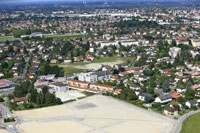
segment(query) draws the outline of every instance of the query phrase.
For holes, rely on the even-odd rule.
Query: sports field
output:
[[[180,133],[199,133],[200,131],[200,113],[198,113],[193,115],[192,115],[186,119],[183,123],[182,128]]]
[[[135,57],[117,57],[113,56],[115,57],[105,57],[97,59],[96,59],[92,62],[80,62],[68,63],[64,63],[58,64],[58,66],[63,68],[65,72],[65,74],[71,74],[81,72],[87,71],[85,70],[89,69],[97,69],[101,68],[102,64],[105,64],[113,66],[114,64],[118,64],[123,63],[129,61],[130,61],[130,65],[131,63],[132,65],[135,60]]]
[[[65,38],[78,37],[83,37],[87,35],[88,34],[65,34],[61,35],[44,35],[45,38]]]
[[[11,36],[2,36],[4,37],[0,37],[0,42],[6,42],[7,39],[9,41],[20,40],[19,38],[15,38]]]

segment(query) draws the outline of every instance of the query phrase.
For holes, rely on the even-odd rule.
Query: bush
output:
[[[14,122],[16,120],[13,118],[6,118],[5,120],[4,118],[4,123],[10,122]]]

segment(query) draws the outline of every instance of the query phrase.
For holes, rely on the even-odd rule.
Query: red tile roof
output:
[[[20,97],[22,98],[15,98],[14,97],[13,102],[19,102],[29,100],[25,97]]]

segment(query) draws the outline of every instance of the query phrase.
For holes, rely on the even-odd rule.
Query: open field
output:
[[[77,133],[100,133],[104,132],[109,133],[133,133],[131,132],[140,133],[166,133],[170,132],[174,123],[174,120],[156,113],[145,110],[137,107],[133,105],[110,97],[99,95],[95,95],[80,100],[56,106],[38,109],[31,110],[19,111],[14,112],[18,117],[22,118],[22,123],[17,126],[18,128],[27,133],[45,132],[52,133],[64,132]]]
[[[45,38],[65,38],[78,37],[82,37],[87,35],[85,34],[66,34],[62,35],[44,35]]]
[[[200,113],[198,113],[193,115],[192,115],[187,118],[183,123],[182,128],[180,133],[196,133],[200,132]]]
[[[19,38],[15,38],[11,36],[3,36],[5,37],[0,37],[0,42],[5,42],[7,39],[9,41],[20,40]]]
[[[102,57],[104,58],[96,59],[92,62],[74,62],[73,64],[71,63],[64,63],[58,64],[58,66],[63,68],[65,70],[65,74],[71,74],[81,72],[87,71],[85,70],[89,69],[97,69],[101,68],[101,65],[104,64],[110,65],[112,66],[116,64],[121,64],[119,63],[127,62],[129,60],[132,64],[135,60],[135,57]]]
[[[4,129],[0,129],[0,133],[10,133],[8,131]]]

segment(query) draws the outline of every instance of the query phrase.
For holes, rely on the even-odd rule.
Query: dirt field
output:
[[[9,132],[3,129],[0,129],[0,133],[9,133]]]
[[[14,113],[23,119],[22,124],[18,125],[18,128],[22,130],[26,133],[46,132],[51,133],[59,133],[63,132],[76,133],[103,133],[101,132],[110,133],[161,133],[167,133],[171,131],[174,121],[164,116],[160,115],[156,113],[147,111],[130,104],[118,100],[111,97],[104,96],[97,95],[86,98],[73,102],[57,106],[39,109],[23,111],[18,111]]]
[[[119,64],[125,62],[121,60],[116,60],[118,61],[110,62],[105,62],[97,63],[93,63],[85,65],[84,65],[84,69],[97,69],[101,68],[102,64],[104,64],[112,66],[116,64]],[[83,66],[82,65],[78,65],[74,67],[81,69],[83,68]]]

